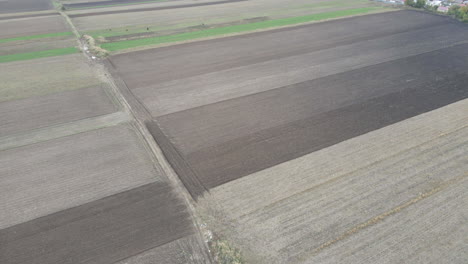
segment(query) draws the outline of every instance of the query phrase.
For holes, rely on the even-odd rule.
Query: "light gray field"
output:
[[[225,184],[211,190],[200,203],[200,209],[207,212],[207,219],[211,219],[218,232],[230,238],[241,248],[252,263],[277,263],[314,262],[314,258],[320,258],[321,251],[373,224],[372,219],[389,212],[420,196],[424,198],[441,188],[452,188],[467,175],[468,124],[468,100],[453,104],[369,133]],[[368,232],[357,250],[363,255],[377,255],[372,246],[374,235]],[[454,245],[461,245],[460,236],[453,232],[432,234],[432,240],[438,236],[442,239],[453,240]],[[408,218],[414,220],[406,227],[391,233],[396,239],[411,226],[420,225],[417,219]],[[336,256],[345,261],[348,254],[342,251],[328,251],[328,257]],[[446,254],[456,255],[455,246],[439,249]],[[411,241],[401,241],[399,247],[404,248],[413,245]],[[418,260],[418,256],[423,257],[422,250],[413,252],[413,259]],[[418,210],[419,204],[414,202],[407,210]],[[434,204],[429,210],[439,211],[438,204]],[[438,219],[429,219],[426,221],[438,221]],[[422,261],[412,263],[427,263]],[[445,195],[452,193],[448,190]]]
[[[345,264],[358,263],[380,263],[384,264],[399,263],[466,263],[468,259],[467,253],[468,249],[468,227],[467,223],[468,205],[468,179],[466,177],[444,188],[436,189],[436,193],[420,202],[415,206],[411,206],[373,226],[326,249],[318,256],[311,258],[310,263],[341,263]]]
[[[0,56],[19,53],[23,53],[39,51],[54,49],[74,47],[77,43],[73,36],[62,36],[64,37],[44,38],[36,39],[32,40],[16,41],[8,42],[0,44]]]
[[[19,133],[38,128],[64,123],[111,113],[117,110],[104,91],[103,87],[97,87],[87,88],[36,97],[32,97],[20,100],[10,101],[0,103],[0,111],[2,114],[0,117],[0,137],[15,133]]]
[[[91,68],[81,54],[74,54],[55,57],[44,58],[32,60],[2,63],[2,69],[0,72],[0,78],[2,81],[0,88],[0,102],[25,98],[32,96],[39,96],[59,92],[100,85],[102,82],[93,72]]]
[[[23,18],[4,20],[0,20],[0,39],[42,34],[51,33],[61,32],[65,32],[70,31],[64,20],[62,16],[56,15],[51,16],[37,17],[27,18]]]
[[[134,131],[125,125],[101,129],[7,150],[0,152],[0,212],[0,228],[4,228],[52,213],[82,204],[155,181],[159,180],[160,173],[155,170],[151,162]]]

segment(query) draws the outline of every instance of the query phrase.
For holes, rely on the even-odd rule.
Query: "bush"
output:
[[[405,3],[406,5],[417,8],[421,8],[425,7],[426,3],[426,0],[406,0]]]
[[[461,7],[457,5],[454,5],[449,8],[448,14],[451,15],[464,22],[468,22],[468,6],[463,6]]]

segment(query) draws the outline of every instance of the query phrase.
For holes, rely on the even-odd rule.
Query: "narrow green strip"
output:
[[[24,36],[19,37],[11,38],[0,39],[0,43],[10,42],[15,41],[27,40],[43,38],[48,38],[66,36],[70,36],[74,34],[71,32],[59,32],[57,33],[51,33],[34,35]]]
[[[361,8],[335,11],[310,15],[304,16],[281,19],[264,21],[260,22],[223,27],[190,32],[172,35],[124,41],[102,44],[101,47],[109,51],[113,51],[131,48],[141,46],[175,42],[208,37],[256,30],[289,25],[335,18],[366,13],[380,9],[376,7],[369,7],[365,8]]]
[[[25,60],[40,58],[47,57],[63,55],[69,54],[76,53],[79,51],[77,48],[72,47],[70,48],[64,48],[49,50],[35,52],[23,53],[22,53],[0,56],[0,63],[7,62]]]

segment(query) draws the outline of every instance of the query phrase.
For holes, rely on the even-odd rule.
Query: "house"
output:
[[[439,12],[447,13],[449,11],[449,7],[445,6],[439,6],[437,10]]]

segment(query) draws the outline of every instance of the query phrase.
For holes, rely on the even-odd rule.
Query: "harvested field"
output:
[[[71,55],[38,59],[29,61],[21,61],[1,64],[0,78],[2,82],[0,89],[0,102],[25,98],[32,96],[39,96],[64,91],[74,90],[81,88],[97,86],[102,82],[96,77],[91,68],[80,53],[75,55]]]
[[[61,16],[54,15],[50,16],[16,19],[0,20],[0,44],[3,39],[16,38],[26,36],[43,34],[52,33],[65,32],[69,32],[70,30]]]
[[[53,9],[53,7],[51,1],[47,0],[2,0],[4,1],[0,1],[0,14],[9,13],[25,12],[36,11],[46,10]]]
[[[412,263],[438,263],[437,258],[447,256],[451,263],[463,263],[462,259],[466,257],[466,244],[456,230],[466,230],[466,221],[461,220],[464,210],[459,210],[467,198],[460,189],[459,184],[466,187],[467,171],[468,132],[467,123],[468,100],[464,100],[349,140],[211,189],[199,202],[200,209],[217,232],[229,237],[244,253],[251,263],[354,263],[362,261],[397,263],[399,259],[413,259]],[[454,242],[439,248],[437,240]],[[410,241],[406,239],[409,233],[414,235]]]
[[[0,57],[5,56],[10,56],[23,53],[32,53],[41,52],[49,50],[61,50],[76,46],[77,43],[73,36],[62,36],[58,37],[48,37],[28,40],[12,41],[0,44]],[[78,51],[73,47],[73,54]]]
[[[112,263],[183,237],[192,233],[192,225],[184,204],[173,192],[168,184],[160,182],[145,185],[37,219],[5,229],[0,230],[0,240],[3,246],[0,250],[0,261],[5,264],[22,263],[52,264],[97,263]]]
[[[159,171],[156,171],[139,138],[129,126],[121,125],[112,127],[95,130],[11,149],[0,152],[0,208],[2,212],[0,216],[0,229],[6,228],[50,214],[80,205],[159,180],[163,179]],[[0,256],[8,259],[1,259],[0,263],[17,263],[10,260],[10,254],[17,254],[15,250],[10,251],[3,247]],[[9,231],[0,230],[2,245],[8,245]],[[40,258],[36,259],[31,258],[38,263],[53,263]],[[25,254],[24,249],[29,248],[33,254],[35,246],[21,248],[21,254]],[[12,249],[16,247],[11,242]],[[36,224],[31,223],[31,227]]]
[[[118,55],[110,59],[125,82],[154,118],[149,128],[192,195],[197,196],[214,187],[261,170],[440,107],[468,97],[468,91],[465,86],[468,81],[467,28],[447,18],[410,11],[399,11],[274,31]]]
[[[25,99],[5,102],[0,103],[0,111],[2,114],[0,117],[0,137],[16,133],[21,133],[30,130],[62,123],[69,122],[111,113],[117,110],[104,91],[103,88],[99,87],[93,87],[36,97],[30,97]]]

